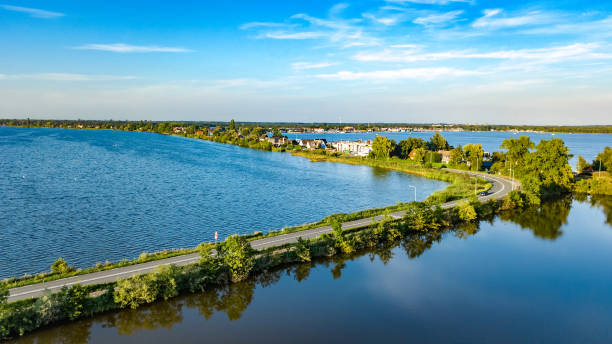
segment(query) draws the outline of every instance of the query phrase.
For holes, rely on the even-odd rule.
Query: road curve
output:
[[[52,292],[58,292],[62,287],[76,284],[87,285],[113,282],[119,279],[150,272],[161,266],[170,265],[186,265],[196,263],[200,258],[198,253],[193,253],[118,268],[46,282],[10,289],[8,300],[10,302],[41,296],[47,291]],[[331,226],[323,226],[317,228],[255,240],[250,242],[253,249],[260,250],[275,246],[296,242],[300,238],[307,239],[318,238],[321,234],[333,232]],[[482,203],[490,199],[499,199],[504,197],[514,188],[520,187],[519,182],[498,176],[474,172],[448,169],[449,172],[464,173],[480,177],[493,183],[488,195],[477,197]],[[342,229],[349,229],[367,226],[371,221],[371,217],[342,223]],[[459,201],[451,201],[441,205],[442,208],[451,208],[457,205]],[[391,217],[398,219],[404,217],[405,211],[399,211],[390,214]],[[373,217],[377,221],[381,221],[383,215]]]

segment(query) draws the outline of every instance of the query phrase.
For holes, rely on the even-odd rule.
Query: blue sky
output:
[[[104,1],[0,1],[0,117],[185,120],[296,121],[316,122],[359,121],[542,124],[612,124],[612,3],[605,1],[520,1],[396,0],[340,2],[328,1],[178,1],[127,1],[123,3]]]

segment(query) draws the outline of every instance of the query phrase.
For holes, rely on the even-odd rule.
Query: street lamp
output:
[[[416,192],[416,187],[411,185],[409,185],[409,187],[414,189],[414,200],[416,203],[417,199]]]

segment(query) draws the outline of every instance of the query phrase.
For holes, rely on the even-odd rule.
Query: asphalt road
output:
[[[46,291],[57,292],[64,286],[70,286],[76,284],[87,285],[113,282],[119,279],[154,271],[157,267],[174,264],[181,265],[196,263],[200,258],[198,253],[194,253],[118,268],[82,275],[11,289],[9,293],[8,301],[11,302],[23,299],[42,296]],[[318,237],[323,233],[332,233],[331,225],[317,228],[251,241],[251,245],[254,249],[259,250],[284,244],[297,242],[298,238],[309,239]],[[449,171],[477,175],[491,182],[492,186],[488,195],[478,197],[480,201],[486,201],[490,199],[500,199],[507,195],[513,188],[513,184],[511,180],[497,176],[479,173],[448,169]],[[342,228],[347,229],[363,227],[371,223],[371,217],[342,223]],[[442,204],[442,208],[450,208],[456,206],[459,201],[453,201]],[[406,212],[399,211],[389,214],[394,218],[402,218]],[[379,222],[384,216],[380,215],[373,218]],[[515,180],[514,185],[515,189],[519,184]]]

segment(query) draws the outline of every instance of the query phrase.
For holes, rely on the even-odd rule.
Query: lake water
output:
[[[89,130],[76,130],[0,127],[0,278],[47,271],[51,263],[60,256],[76,267],[87,267],[99,262],[136,258],[141,252],[195,246],[201,242],[214,240],[214,232],[218,230],[220,239],[234,233],[250,233],[257,230],[265,231],[316,221],[332,213],[356,211],[414,200],[414,191],[407,186],[417,185],[417,198],[421,201],[434,191],[445,187],[445,183],[406,174],[362,166],[332,163],[313,163],[306,159],[285,154],[266,152],[210,142],[148,133]]]
[[[437,234],[421,234],[407,238],[398,246],[375,252],[362,253],[353,257],[312,263],[275,271],[250,281],[219,290],[184,296],[138,309],[110,313],[41,331],[20,339],[17,343],[142,343],[259,342],[282,343],[345,342],[355,343],[404,342],[427,343],[612,343],[612,249],[612,198],[600,198],[592,201],[565,199],[546,203],[540,208],[505,215],[479,224]]]
[[[500,147],[502,141],[510,137],[515,138],[522,136],[529,136],[531,140],[537,144],[541,139],[561,138],[570,149],[570,153],[574,155],[569,164],[575,169],[578,155],[582,155],[588,162],[592,161],[598,153],[602,152],[606,146],[612,146],[612,134],[593,134],[547,133],[519,132],[520,133],[504,132],[473,132],[469,131],[457,132],[449,132],[441,131],[440,133],[446,138],[448,143],[453,146],[471,144],[482,144],[484,151],[492,152],[501,150]],[[346,133],[342,134],[338,133],[314,134],[310,133],[306,134],[287,134],[289,138],[293,139],[300,138],[324,138],[329,141],[352,140],[371,140],[380,134],[398,142],[409,137],[417,137],[428,141],[434,132],[423,132],[401,133],[381,132],[377,133],[371,132],[367,133]]]

